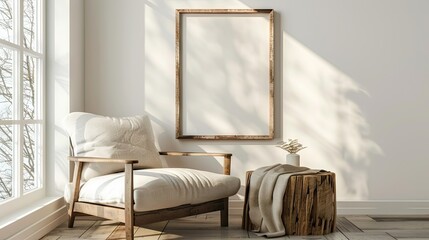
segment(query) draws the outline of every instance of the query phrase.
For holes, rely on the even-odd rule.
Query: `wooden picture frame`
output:
[[[261,140],[274,138],[274,11],[270,9],[176,9],[176,139],[231,140]]]

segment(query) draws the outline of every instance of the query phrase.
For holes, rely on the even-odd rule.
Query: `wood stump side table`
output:
[[[321,172],[316,174],[294,175],[289,178],[283,201],[283,208],[282,219],[286,231],[286,235],[324,235],[335,231],[336,225],[336,198],[335,173],[329,172]],[[250,181],[253,170],[246,172],[246,180],[245,199],[243,211],[242,228],[248,230],[254,229],[249,217],[249,208],[248,201],[250,186]]]

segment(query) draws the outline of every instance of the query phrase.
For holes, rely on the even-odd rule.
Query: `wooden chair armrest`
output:
[[[202,156],[227,157],[227,156],[231,157],[233,155],[229,153],[217,153],[199,152],[188,152],[170,151],[160,151],[159,153],[160,155],[175,156]]]
[[[231,169],[231,160],[232,154],[230,153],[217,153],[197,152],[189,152],[171,151],[160,151],[159,153],[160,155],[171,156],[206,156],[219,157],[223,157],[224,159],[223,170],[225,175],[230,175]]]
[[[93,163],[110,163],[129,164],[134,164],[138,163],[138,160],[128,159],[118,159],[108,158],[90,157],[75,157],[71,156],[70,155],[69,160],[74,162]]]

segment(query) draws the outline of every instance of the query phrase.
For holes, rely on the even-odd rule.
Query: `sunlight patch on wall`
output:
[[[286,33],[283,33],[284,58],[283,67],[284,81],[283,112],[284,136],[300,138],[309,148],[302,152],[302,164],[314,168],[321,168],[334,171],[337,175],[337,187],[340,199],[355,200],[366,199],[368,195],[368,177],[366,173],[373,154],[382,154],[381,148],[370,138],[370,127],[358,105],[350,99],[350,94],[356,94],[360,97],[369,97],[367,93],[353,80]]]

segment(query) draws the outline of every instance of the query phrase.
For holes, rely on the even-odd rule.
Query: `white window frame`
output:
[[[24,0],[14,1],[15,17],[18,16],[14,21],[14,39],[10,42],[0,38],[0,45],[18,52],[15,54],[14,69],[14,101],[20,102],[14,106],[14,120],[0,120],[0,125],[15,125],[15,129],[19,128],[19,132],[13,132],[18,141],[14,142],[14,160],[13,168],[14,180],[12,190],[14,192],[13,197],[0,202],[0,218],[12,213],[26,206],[29,202],[33,202],[46,196],[45,152],[46,154],[45,137],[46,118],[45,107],[45,66],[46,61],[45,42],[45,20],[46,16],[45,7],[45,0],[39,0],[38,10],[38,30],[36,38],[38,41],[38,52],[24,47],[24,30],[23,25],[24,13],[23,8],[24,4]],[[23,127],[27,124],[38,124],[40,127],[38,135],[36,129],[36,135],[41,145],[38,162],[39,166],[35,167],[35,171],[38,177],[38,186],[34,189],[24,193],[23,182],[23,164],[24,159],[23,152],[24,136]],[[37,70],[35,78],[38,79],[38,84],[37,95],[40,96],[38,104],[36,108],[36,114],[40,119],[35,120],[23,119],[23,85],[21,79],[23,79],[23,64],[25,55],[39,59],[39,66]],[[18,159],[18,164],[15,163],[16,159]]]

